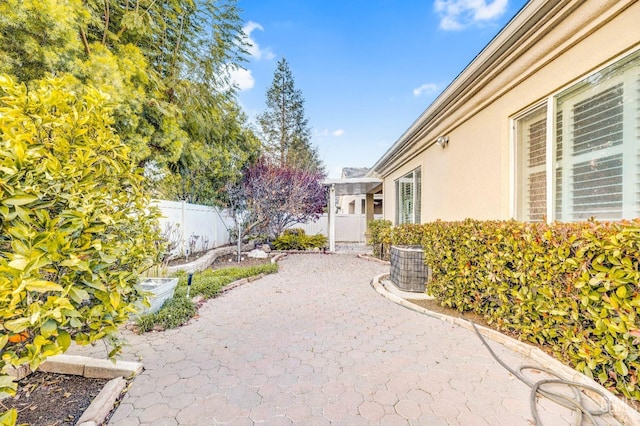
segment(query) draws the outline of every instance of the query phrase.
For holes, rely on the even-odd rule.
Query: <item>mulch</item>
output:
[[[0,411],[3,412],[14,407],[18,412],[17,424],[25,424],[35,426],[70,426],[75,425],[85,411],[107,382],[107,379],[96,379],[73,375],[69,375],[36,371],[18,382],[18,389],[15,396],[0,400]]]

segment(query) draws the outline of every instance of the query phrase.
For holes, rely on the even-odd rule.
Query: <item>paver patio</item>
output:
[[[461,327],[411,311],[380,296],[368,285],[374,276],[388,271],[388,266],[359,259],[352,255],[314,255],[291,255],[280,262],[280,272],[239,287],[201,306],[199,317],[180,329],[142,335],[125,334],[131,345],[126,349],[123,359],[141,361],[146,369],[135,381],[109,423],[116,425],[141,425],[284,424],[407,425],[533,425],[529,404],[530,390],[496,363],[474,333]],[[573,414],[550,403],[541,403],[541,413],[546,425],[572,424]],[[514,367],[532,362],[497,343],[490,343],[498,355]],[[74,353],[105,356],[100,347],[74,349]]]

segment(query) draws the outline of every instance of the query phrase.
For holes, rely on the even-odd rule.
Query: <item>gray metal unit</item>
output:
[[[391,263],[390,274],[390,278],[393,284],[403,291],[418,292],[424,292],[426,288],[426,282],[429,276],[429,269],[424,260],[424,253],[421,246],[392,246],[390,252],[390,259]]]

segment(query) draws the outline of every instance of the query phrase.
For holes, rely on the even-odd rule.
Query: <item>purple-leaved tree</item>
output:
[[[323,184],[324,175],[321,173],[274,165],[265,159],[261,159],[245,172],[243,180],[243,189],[246,200],[246,207],[270,238],[276,238],[288,227],[295,224],[317,220],[323,212],[326,205],[326,190]]]

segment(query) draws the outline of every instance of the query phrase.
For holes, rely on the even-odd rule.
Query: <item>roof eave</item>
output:
[[[493,65],[499,62],[504,53],[522,42],[522,37],[530,33],[531,29],[553,16],[561,9],[566,7],[567,3],[559,0],[552,1],[538,0],[532,0],[523,7],[511,20],[487,45],[435,100],[413,123],[370,169],[366,176],[375,177],[381,177],[386,176],[399,156],[413,144],[432,120],[444,114],[448,109],[462,94],[490,71]],[[437,137],[426,142],[424,149],[435,143]]]

